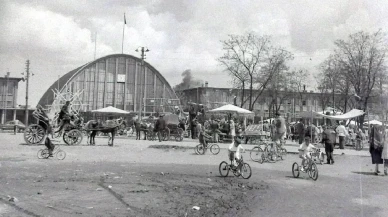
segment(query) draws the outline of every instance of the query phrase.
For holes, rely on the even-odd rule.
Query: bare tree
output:
[[[270,46],[270,37],[266,36],[257,36],[253,33],[249,33],[246,35],[229,35],[229,39],[221,42],[223,46],[223,50],[225,51],[224,55],[217,59],[235,79],[240,80],[243,88],[242,107],[245,101],[244,97],[245,92],[244,91],[246,85],[249,89],[248,97],[249,101],[249,109],[253,111],[253,91],[255,82],[259,80],[263,75],[261,68],[261,65],[264,61],[265,56],[266,52]]]
[[[385,35],[380,31],[370,34],[363,32],[359,32],[352,34],[345,40],[339,40],[335,41],[335,48],[334,52],[321,66],[324,77],[332,89],[333,97],[336,90],[338,90],[344,97],[344,106],[345,112],[348,105],[348,103],[352,104],[354,100],[357,100],[357,108],[367,111],[368,107],[368,102],[378,87],[379,80],[386,72],[385,58],[387,51],[385,40]],[[363,122],[364,117],[363,116],[359,122]],[[352,96],[357,96],[350,100]]]
[[[380,75],[385,72],[386,68],[384,61],[387,50],[383,33],[379,31],[372,34],[361,32],[356,33],[349,36],[348,40],[339,40],[335,42],[336,47],[335,54],[336,59],[341,63],[344,69],[344,77],[349,80],[354,90],[355,94],[360,97],[359,106],[357,107],[366,111],[368,107],[368,102],[373,91],[376,87],[376,82]],[[363,122],[363,117],[360,121]]]

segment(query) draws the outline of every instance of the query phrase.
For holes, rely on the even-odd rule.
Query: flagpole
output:
[[[94,56],[94,61],[96,58],[96,50],[97,36],[97,32],[95,32],[95,43]]]
[[[124,14],[124,19],[123,30],[122,43],[122,55],[123,53],[123,48],[124,40],[124,36],[125,30],[124,32],[126,23],[125,12]]]

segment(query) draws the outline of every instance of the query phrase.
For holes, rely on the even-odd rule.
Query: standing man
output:
[[[344,149],[344,147],[345,137],[348,136],[348,133],[345,127],[343,122],[341,121],[339,126],[336,129],[336,133],[338,134],[339,138],[339,143],[340,149]]]
[[[166,127],[166,123],[164,119],[163,120],[163,115],[160,115],[158,120],[156,121],[155,126],[155,130],[157,131],[158,135],[159,142],[162,142],[162,133],[165,129]]]
[[[276,113],[275,128],[276,126],[275,137],[275,141],[276,143],[279,139],[282,146],[284,144],[284,140],[286,135],[286,125],[284,117],[281,116],[280,113]]]
[[[298,138],[298,143],[301,144],[303,143],[304,137],[304,125],[302,117],[297,124],[295,126],[295,131]]]
[[[16,135],[18,130],[19,120],[15,119],[17,120],[14,120],[14,135]]]
[[[324,130],[322,134],[322,143],[326,144],[325,145],[325,150],[327,158],[327,164],[334,164],[333,153],[334,148],[334,144],[336,139],[335,131],[330,127],[328,127],[324,126],[323,129]]]

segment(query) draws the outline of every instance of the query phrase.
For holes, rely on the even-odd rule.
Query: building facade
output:
[[[341,107],[335,103],[343,105],[343,100],[344,96],[340,94],[334,94],[334,96],[329,93],[326,94],[309,91],[295,92],[291,92],[279,91],[277,97],[277,102],[274,104],[274,94],[269,91],[263,91],[254,105],[253,110],[258,117],[268,118],[273,117],[274,111],[274,106],[277,106],[280,113],[288,118],[289,121],[294,121],[302,117],[311,111],[324,111],[328,106],[337,108]],[[240,89],[231,88],[222,88],[206,87],[206,85],[203,87],[191,88],[182,91],[181,103],[183,108],[187,108],[190,103],[202,104],[205,108],[205,110],[210,110],[226,104],[235,104],[240,107],[242,92]],[[382,108],[380,97],[370,98],[368,105],[371,117],[377,118],[375,108],[377,107]],[[348,111],[352,108],[356,108],[356,103],[354,97],[350,96],[348,98]],[[243,108],[248,109],[249,102],[244,103]],[[254,90],[253,95],[259,94],[257,90]],[[245,90],[246,97],[248,94],[249,90]],[[385,120],[386,116],[382,117],[378,117]],[[388,108],[388,103],[385,107]]]
[[[21,78],[10,77],[10,73],[7,73],[7,75],[3,77],[0,77],[0,104],[1,120],[1,124],[4,124],[5,122],[17,119],[23,121],[24,121],[24,114],[25,112],[23,108],[21,108],[17,105],[18,85],[19,81],[23,79]]]
[[[75,96],[78,101],[72,104],[79,107],[80,112],[85,112],[110,106],[129,111],[137,112],[141,109],[143,114],[150,115],[157,113],[173,112],[176,108],[180,106],[178,98],[166,79],[152,66],[146,62],[142,66],[142,60],[136,57],[125,54],[115,54],[100,58],[71,71],[60,78],[49,88],[39,101],[39,105],[59,111],[60,108],[53,108],[64,104],[65,100]],[[54,92],[58,90],[63,96],[68,95],[68,98],[58,98]]]

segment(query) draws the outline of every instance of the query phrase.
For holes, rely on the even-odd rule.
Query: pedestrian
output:
[[[15,136],[18,130],[19,120],[15,119],[17,120],[14,120],[14,134]]]
[[[384,137],[384,130],[383,126],[373,125],[370,130],[369,140],[370,148],[369,146],[369,151],[371,155],[372,160],[372,164],[375,164],[375,175],[378,175],[380,172],[378,168],[378,164],[383,164],[382,153],[383,149]]]
[[[339,143],[340,149],[344,149],[345,137],[348,136],[348,132],[345,127],[343,122],[340,122],[340,124],[336,129],[336,133],[338,134],[339,138]]]
[[[384,173],[387,177],[388,173],[388,127],[387,127],[384,132],[383,146],[382,157],[384,161]]]
[[[304,138],[305,130],[303,119],[300,119],[298,123],[295,125],[295,129],[298,140],[298,143],[299,145],[303,143],[304,142]]]
[[[278,143],[278,141],[280,142],[281,146],[284,144],[284,140],[286,136],[286,125],[285,120],[277,111],[276,115],[275,124],[276,131],[275,129],[275,140],[274,138],[275,143]]]
[[[191,119],[190,127],[191,135],[192,139],[196,139],[197,132],[196,131],[196,127],[195,118]]]
[[[323,129],[324,130],[322,134],[322,143],[326,144],[325,145],[325,150],[327,158],[327,164],[334,164],[333,153],[335,140],[336,138],[335,131],[330,127],[328,127],[324,126]]]
[[[233,143],[234,141],[234,139],[236,135],[235,123],[234,122],[232,118],[230,121],[229,127],[230,125],[230,133],[232,140]]]
[[[159,142],[162,142],[162,134],[166,127],[166,123],[164,119],[163,120],[163,115],[160,115],[158,120],[155,123],[155,130],[157,131]]]

